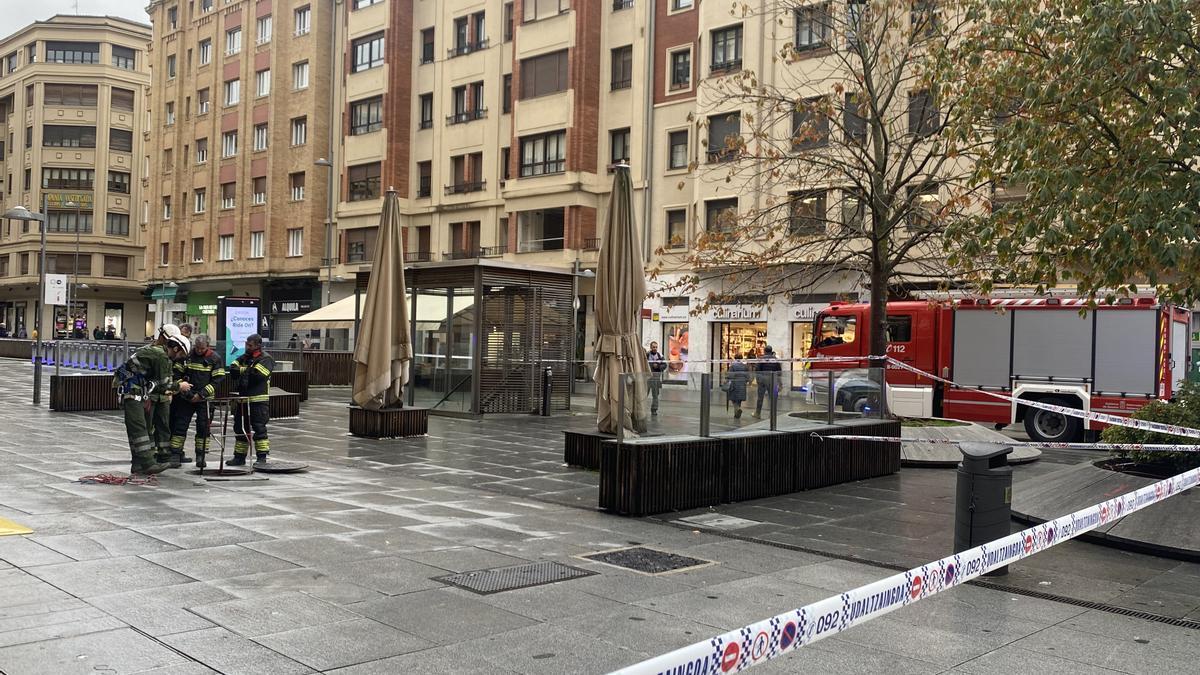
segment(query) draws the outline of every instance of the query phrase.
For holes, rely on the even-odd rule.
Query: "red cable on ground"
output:
[[[85,484],[123,485],[142,486],[158,486],[157,476],[152,475],[144,476],[104,473],[99,474],[83,476],[74,482]]]

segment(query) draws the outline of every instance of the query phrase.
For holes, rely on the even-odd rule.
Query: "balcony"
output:
[[[596,238],[587,238],[583,240],[583,245],[581,250],[588,251],[594,251],[599,250],[601,241],[598,237]]]
[[[480,108],[478,109],[458,112],[447,116],[446,121],[448,126],[453,125],[466,123],[472,121],[487,118],[487,108]]]
[[[474,247],[469,248],[459,249],[447,253],[443,253],[443,259],[455,260],[472,259],[481,257],[481,249]]]
[[[710,73],[716,75],[738,71],[742,69],[742,60],[740,59],[717,62],[713,62],[710,67]]]
[[[404,252],[404,258],[405,262],[413,263],[418,262],[429,262],[433,259],[430,251],[413,251],[411,252]]]
[[[504,256],[508,251],[508,247],[505,243],[504,245],[499,245],[487,247],[480,247],[479,257],[484,258],[490,258]]]
[[[447,50],[449,59],[469,54],[486,49],[489,45],[489,39],[485,38],[473,42],[469,42],[458,45]]]
[[[460,194],[483,191],[486,185],[486,181],[481,180],[469,181],[457,183],[445,186],[445,195]]]

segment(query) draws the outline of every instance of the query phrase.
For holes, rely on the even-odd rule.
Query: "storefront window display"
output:
[[[668,362],[668,368],[664,377],[664,381],[686,381],[688,369],[689,351],[689,324],[685,322],[663,322],[662,327],[662,343],[665,347],[665,355]]]
[[[763,354],[766,344],[767,324],[763,322],[746,323],[722,322],[717,324],[718,339],[714,341],[720,351],[714,357],[723,361],[732,360],[738,353],[745,359],[757,359]],[[722,363],[721,370],[725,369],[727,365]]]
[[[104,310],[104,321],[102,325],[106,339],[119,339],[123,332],[123,304],[119,303],[105,303]]]

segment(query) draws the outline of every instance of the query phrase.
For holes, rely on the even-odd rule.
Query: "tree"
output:
[[[959,72],[952,88],[964,111],[952,135],[957,141],[984,149],[977,162],[977,181],[1022,188],[1025,197],[985,215],[953,224],[948,233],[963,258],[993,254],[997,273],[982,284],[985,290],[995,282],[1045,285],[1073,282],[1080,294],[1096,299],[1138,289],[1139,281],[1158,288],[1161,296],[1187,302],[1196,299],[1200,262],[1196,229],[1200,187],[1197,163],[1200,158],[1200,42],[1200,3],[1184,0],[962,0],[959,8],[971,23],[964,40],[943,55],[942,72]]]
[[[934,1],[858,0],[814,3],[810,0],[772,0],[751,5],[736,2],[732,12],[750,27],[760,26],[763,55],[758,69],[728,46],[733,38],[714,30],[711,43],[714,75],[726,67],[727,75],[705,81],[699,93],[698,136],[708,135],[707,162],[691,167],[704,181],[726,185],[741,195],[739,209],[711,200],[697,217],[703,229],[683,265],[692,270],[668,288],[690,293],[718,280],[729,293],[803,293],[836,275],[863,278],[871,291],[870,354],[885,354],[886,305],[890,291],[916,284],[935,287],[955,278],[942,247],[945,225],[972,202],[970,143],[949,144],[946,129],[957,122],[959,107],[934,68],[934,54],[947,48],[961,32],[961,18],[940,10]]]

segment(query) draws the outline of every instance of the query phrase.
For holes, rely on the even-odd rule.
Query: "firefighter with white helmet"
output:
[[[151,439],[151,429],[155,424],[158,408],[165,419],[167,408],[166,399],[180,387],[172,381],[171,359],[187,354],[190,350],[190,343],[173,324],[167,324],[161,328],[154,342],[137,350],[130,359],[117,370],[114,377],[114,384],[121,400],[131,453],[131,474],[148,475],[159,473],[168,468],[167,464],[158,460],[155,454],[155,443]],[[169,429],[166,429],[165,446],[169,444]]]

